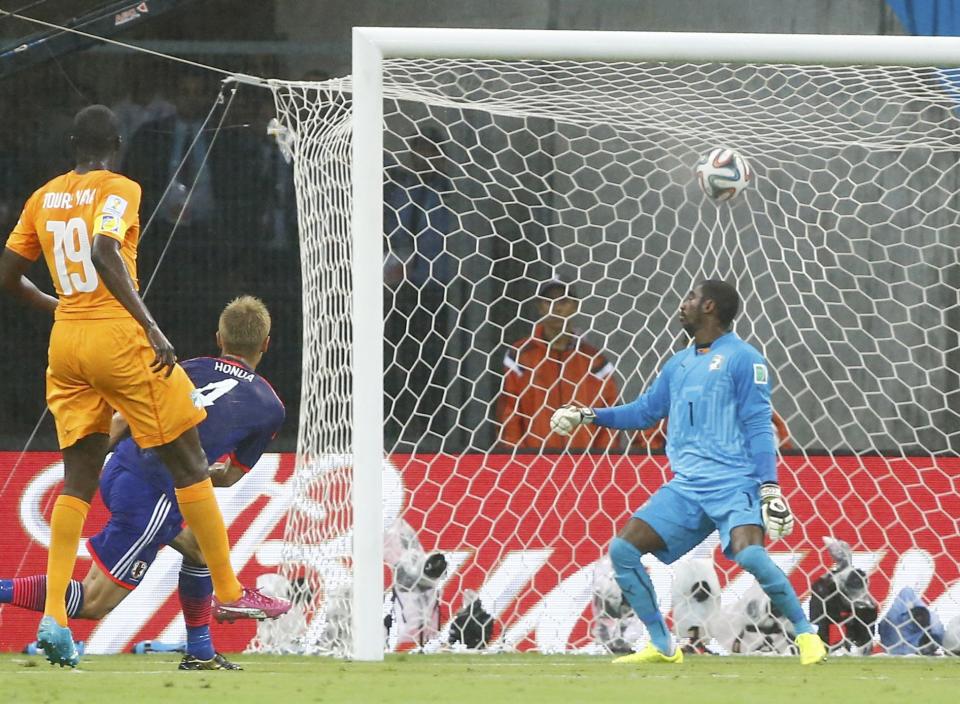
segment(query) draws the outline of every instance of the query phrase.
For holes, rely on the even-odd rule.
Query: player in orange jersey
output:
[[[74,666],[80,661],[67,622],[65,595],[74,568],[81,531],[104,463],[113,408],[122,414],[140,448],[153,450],[171,473],[180,510],[196,537],[210,570],[217,600],[236,614],[256,616],[277,601],[240,586],[230,563],[228,535],[208,475],[208,464],[195,426],[207,416],[197,392],[178,362],[174,350],[138,294],[136,271],[141,187],[109,169],[120,147],[119,123],[113,111],[97,104],[82,110],[75,116],[71,138],[76,168],[49,181],[29,198],[0,258],[0,286],[30,305],[54,314],[55,321],[50,338],[47,377],[47,404],[55,419],[64,461],[64,487],[53,508],[47,570],[47,597],[37,639],[51,663]],[[43,253],[59,298],[42,293],[23,274]]]

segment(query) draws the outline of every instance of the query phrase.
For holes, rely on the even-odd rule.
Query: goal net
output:
[[[873,58],[763,63],[730,57],[708,61],[589,59],[589,42],[555,32],[555,57],[493,58],[409,56],[382,60],[382,133],[361,132],[359,82],[273,83],[281,143],[295,164],[303,277],[303,390],[296,479],[279,580],[298,602],[292,616],[260,628],[255,649],[349,655],[373,639],[373,650],[537,649],[543,652],[617,652],[643,642],[645,634],[622,600],[604,555],[619,527],[670,475],[659,432],[582,434],[568,444],[543,430],[550,411],[573,398],[594,406],[630,401],[647,385],[667,358],[688,343],[675,320],[680,301],[699,280],[719,277],[736,284],[744,302],[734,330],[762,351],[770,365],[781,446],[779,477],[798,521],[794,535],[767,546],[833,645],[854,651],[933,652],[960,613],[960,383],[958,221],[960,213],[960,92],[950,70],[883,61],[884,38],[869,39]],[[790,627],[769,605],[752,578],[721,554],[716,533],[687,559],[668,567],[645,557],[662,608],[679,637],[718,652],[790,652]],[[706,199],[692,175],[698,158],[718,145],[739,150],[755,171],[750,188],[728,204]],[[355,550],[354,521],[376,515],[375,602],[359,596],[352,573],[370,546]],[[382,409],[354,407],[354,359],[382,351]],[[372,494],[352,493],[354,453],[381,447],[384,456]],[[371,140],[383,189],[361,189],[351,139]],[[356,318],[353,284],[374,275],[373,326]],[[358,212],[383,232],[356,269],[358,236],[350,225]],[[594,47],[610,56],[610,42],[641,47],[650,35],[592,35]],[[352,617],[373,612],[377,628],[354,635]],[[525,56],[525,33],[508,33],[513,56]]]

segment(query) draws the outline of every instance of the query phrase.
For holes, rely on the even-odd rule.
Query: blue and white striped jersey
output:
[[[775,456],[776,446],[772,424],[772,409],[770,401],[770,375],[765,360],[757,350],[730,331],[717,339],[706,349],[686,348],[669,359],[650,388],[633,402],[622,406],[596,410],[596,423],[601,426],[622,429],[649,428],[668,415],[667,454],[673,472],[682,483],[701,490],[721,489],[753,479],[759,482],[776,481],[775,468],[761,470],[756,467],[773,465],[755,461],[761,455]]]

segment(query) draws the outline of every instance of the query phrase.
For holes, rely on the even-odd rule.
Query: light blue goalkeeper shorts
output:
[[[763,525],[760,508],[758,485],[754,482],[745,483],[733,489],[727,488],[715,491],[694,490],[684,486],[675,479],[664,485],[652,495],[648,501],[634,513],[633,517],[646,522],[664,541],[667,548],[653,553],[663,564],[671,564],[705,540],[714,530],[718,529],[724,554],[731,559],[730,546],[730,533],[734,527],[745,525]]]

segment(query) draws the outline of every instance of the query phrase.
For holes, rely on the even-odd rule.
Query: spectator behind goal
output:
[[[500,443],[505,446],[522,449],[606,449],[619,443],[615,431],[584,425],[568,439],[550,431],[551,410],[568,402],[590,407],[614,406],[618,395],[613,366],[601,352],[584,341],[572,328],[571,323],[580,306],[571,284],[558,280],[550,280],[541,285],[536,302],[538,321],[531,336],[514,342],[505,352],[502,390],[497,404],[496,415],[500,429]]]

